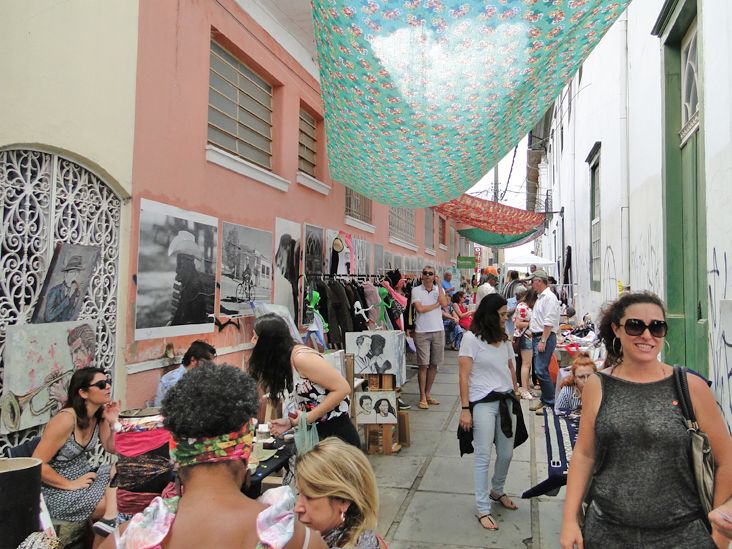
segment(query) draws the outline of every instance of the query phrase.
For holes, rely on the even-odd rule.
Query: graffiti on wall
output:
[[[729,266],[727,252],[719,252],[713,247],[712,254],[712,264],[708,274],[709,324],[709,352],[711,361],[710,376],[717,399],[722,409],[729,428],[732,423],[732,300],[728,299],[729,287]],[[730,334],[725,333],[729,330]]]
[[[656,241],[654,237],[652,227],[649,225],[633,247],[631,253],[631,286],[634,291],[639,290],[649,290],[659,295],[662,295],[661,264],[661,258],[656,249]]]

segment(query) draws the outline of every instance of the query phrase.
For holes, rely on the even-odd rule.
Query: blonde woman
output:
[[[333,436],[321,441],[310,451],[297,458],[296,476],[298,495],[294,510],[303,524],[320,532],[328,548],[387,549],[386,543],[375,531],[378,511],[378,495],[375,477],[370,464],[362,451]]]

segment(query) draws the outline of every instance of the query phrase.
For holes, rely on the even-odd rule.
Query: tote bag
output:
[[[306,413],[302,412],[299,421],[294,433],[294,440],[297,454],[299,455],[303,454],[313,448],[319,441],[319,437],[316,426],[307,424]]]

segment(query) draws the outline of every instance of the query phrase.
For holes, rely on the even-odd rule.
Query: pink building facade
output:
[[[215,217],[219,223],[217,253],[222,254],[222,222],[228,222],[275,233],[275,217],[343,232],[370,243],[371,255],[378,244],[403,270],[418,270],[425,262],[443,269],[452,266],[460,250],[472,249],[458,235],[451,221],[442,219],[431,210],[391,211],[389,206],[347,196],[346,188],[329,177],[323,107],[318,81],[233,0],[214,2],[141,2],[139,6],[139,29],[132,178],[132,193],[129,255],[119,260],[129,263],[130,278],[138,271],[139,220],[141,198]],[[271,140],[268,169],[234,155],[209,141],[211,116],[209,108],[212,41],[271,86]],[[165,357],[182,355],[192,340],[204,338],[219,349],[220,360],[242,366],[251,340],[251,316],[210,333],[135,341],[135,316],[136,284],[131,283],[127,295],[130,305],[125,321],[124,360],[127,374],[126,407],[139,407],[152,399],[161,374],[177,361]],[[315,122],[315,164],[311,176],[300,171],[299,153],[301,145],[300,114],[304,110]],[[368,263],[375,272],[382,273],[389,265],[376,264],[373,256]],[[222,276],[218,259],[217,280]]]

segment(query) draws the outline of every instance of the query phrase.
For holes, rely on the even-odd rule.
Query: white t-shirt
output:
[[[416,312],[415,331],[420,333],[435,332],[442,332],[444,328],[442,317],[441,307],[438,307],[428,312],[422,313]],[[422,285],[412,288],[411,298],[413,303],[419,302],[423,306],[428,306],[438,303],[439,295],[439,290],[437,285],[433,285],[432,290],[428,292]]]
[[[544,326],[550,326],[552,332],[558,333],[560,317],[560,302],[548,286],[538,297],[531,316],[529,331],[533,333],[543,332]]]
[[[487,282],[477,287],[475,304],[478,306],[483,298],[491,294],[497,293],[496,288]]]
[[[497,347],[485,342],[470,331],[465,331],[460,348],[459,357],[472,357],[473,363],[469,379],[469,401],[474,402],[484,398],[489,392],[507,392],[513,390],[513,381],[508,365],[509,360],[513,361],[514,353],[510,342],[506,341]]]

